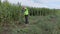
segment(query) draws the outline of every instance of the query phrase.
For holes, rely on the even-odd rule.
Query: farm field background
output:
[[[27,7],[29,10],[29,22],[28,26],[25,26],[24,21],[24,15],[21,14],[23,14],[22,11],[22,6],[20,4],[14,5],[13,3],[13,5],[6,1],[5,2],[1,3],[3,2],[0,2],[0,34],[60,34],[60,9],[55,9],[43,8],[39,8]]]

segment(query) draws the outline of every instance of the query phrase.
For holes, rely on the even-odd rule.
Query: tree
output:
[[[0,1],[0,6],[1,4],[1,0]]]

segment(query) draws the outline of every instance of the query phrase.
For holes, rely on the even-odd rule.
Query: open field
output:
[[[6,34],[4,33],[9,34],[60,34],[60,17],[58,16],[30,16],[29,18],[29,22],[30,22],[28,26],[25,26],[25,24],[20,24],[16,23],[18,24],[14,23],[9,23],[11,24],[7,23],[3,24],[5,25],[1,24],[0,29],[0,34]]]

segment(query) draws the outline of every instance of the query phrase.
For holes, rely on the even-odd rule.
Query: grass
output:
[[[12,22],[7,24],[8,25],[3,24],[5,25],[1,24],[0,27],[0,34],[6,34],[4,33],[9,34],[60,34],[60,16],[29,16],[29,26],[25,26],[25,24],[17,24],[19,23],[16,24]]]

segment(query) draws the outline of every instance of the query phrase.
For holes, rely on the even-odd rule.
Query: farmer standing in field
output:
[[[29,16],[28,8],[25,7],[24,15],[25,17],[25,24],[26,24],[30,23],[28,21],[28,14]]]
[[[25,24],[28,24],[29,23],[28,19],[29,11],[28,13],[28,8],[24,7],[23,7],[22,11],[23,11],[25,19]]]

